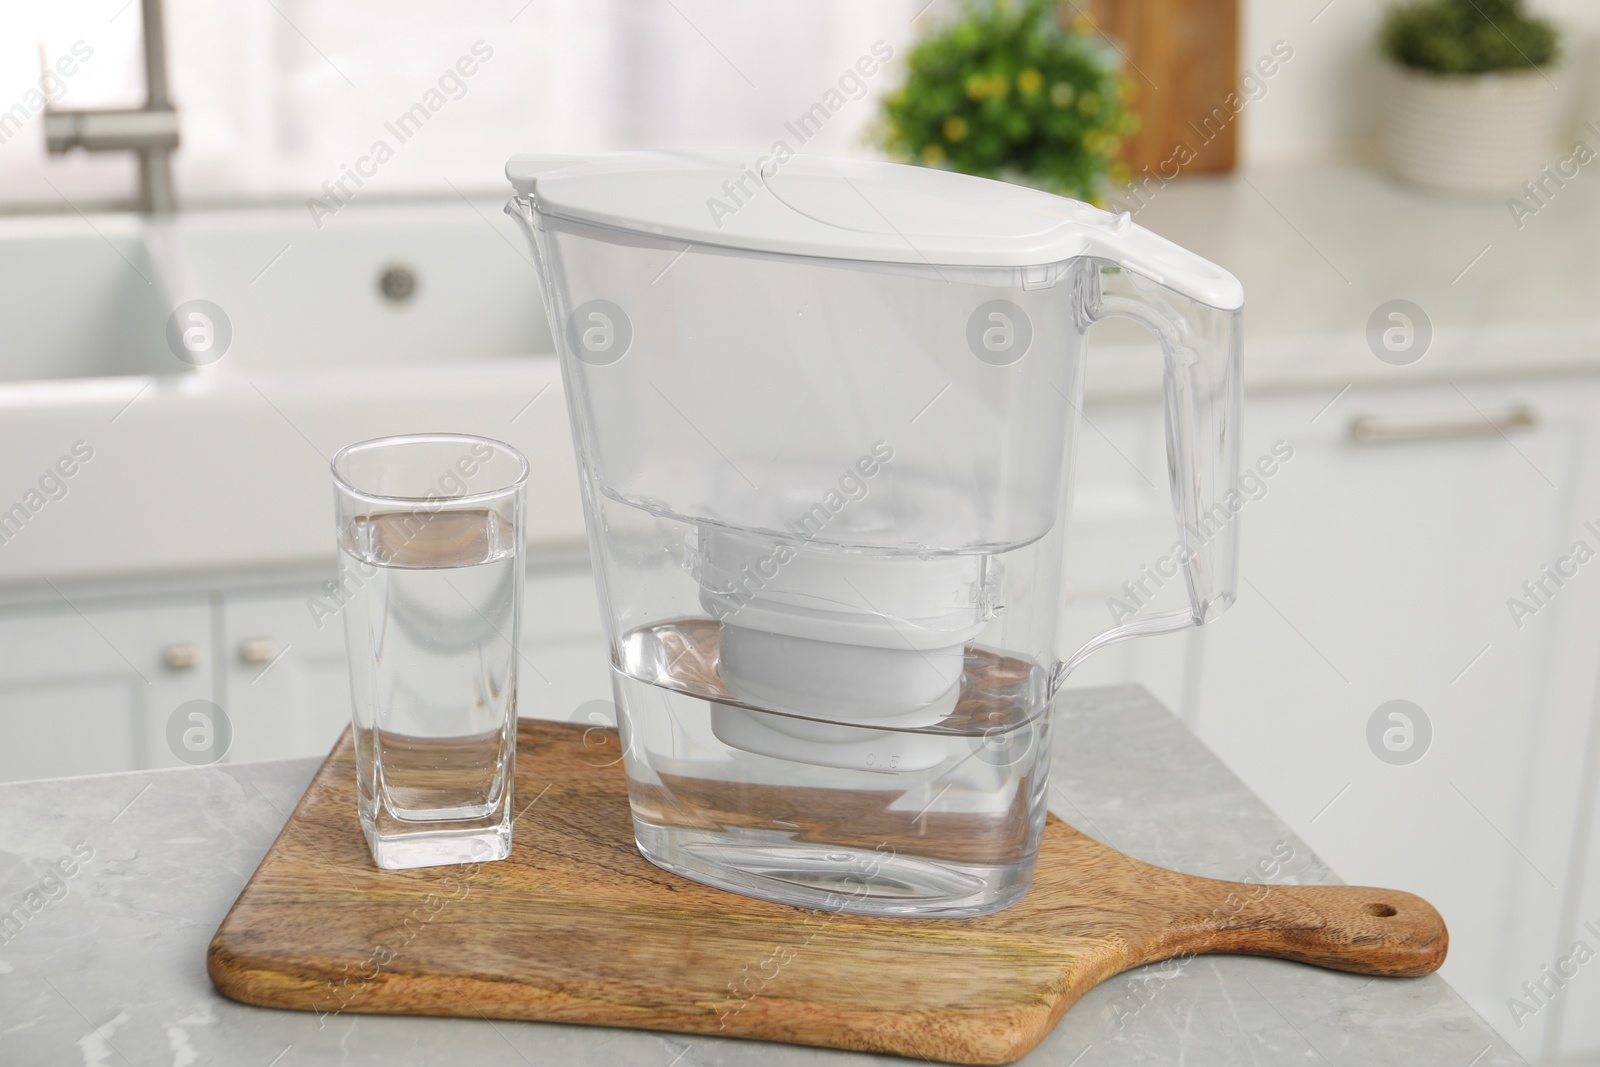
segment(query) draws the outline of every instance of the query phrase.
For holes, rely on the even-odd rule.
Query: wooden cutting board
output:
[[[1446,926],[1430,904],[1411,894],[1361,887],[1249,885],[1183,875],[1134,860],[1052,818],[1044,833],[1034,886],[1025,899],[998,914],[972,919],[888,919],[805,911],[722,892],[659,870],[634,849],[618,736],[610,729],[523,719],[519,722],[514,850],[506,862],[393,872],[374,867],[357,823],[354,754],[347,730],[211,941],[207,963],[212,982],[227,996],[250,1004],[315,1011],[435,1015],[580,1023],[743,1037],[977,1064],[1008,1063],[1032,1049],[1072,1004],[1094,985],[1131,967],[1189,953],[1229,952],[1281,957],[1364,974],[1421,976],[1438,968],[1447,950]]]

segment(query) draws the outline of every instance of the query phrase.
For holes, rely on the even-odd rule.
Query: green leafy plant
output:
[[[1425,0],[1392,8],[1381,31],[1384,50],[1402,66],[1443,74],[1474,74],[1545,66],[1557,56],[1559,41],[1557,30],[1551,23],[1526,12],[1524,0]]]
[[[1062,26],[1057,0],[967,1],[960,17],[923,37],[908,55],[906,84],[885,98],[875,142],[894,158],[978,175],[1028,183],[1080,199],[1100,202],[1120,139],[1137,130],[1137,119],[1124,108],[1125,89],[1112,52],[1086,32],[1088,26]]]

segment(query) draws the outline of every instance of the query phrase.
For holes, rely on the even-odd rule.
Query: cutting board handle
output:
[[[1419,976],[1438,970],[1448,951],[1448,932],[1444,919],[1420,896],[1394,890],[1355,886],[1289,885],[1231,882],[1188,876],[1150,866],[1149,872],[1161,872],[1153,881],[1167,882],[1160,894],[1169,924],[1155,958],[1208,953],[1233,953],[1284,958],[1342,971],[1381,976]],[[1173,909],[1174,898],[1188,902]]]

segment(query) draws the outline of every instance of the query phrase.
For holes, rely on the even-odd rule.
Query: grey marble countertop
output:
[[[1339,389],[1348,384],[1394,386],[1473,379],[1600,373],[1600,258],[1594,254],[1595,235],[1600,232],[1600,182],[1586,178],[1568,183],[1532,217],[1514,218],[1505,196],[1476,198],[1445,195],[1409,186],[1363,164],[1299,162],[1248,167],[1227,175],[1194,177],[1117,199],[1114,206],[1133,211],[1137,222],[1233,271],[1245,288],[1243,374],[1247,393],[1284,389]],[[1090,399],[1160,391],[1159,357],[1149,337],[1132,322],[1107,323],[1092,332],[1086,393]],[[1376,358],[1366,338],[1369,320],[1381,305],[1403,299],[1419,307],[1433,336],[1423,358],[1397,367]]]
[[[641,1064],[650,1067],[702,1067],[759,1061],[766,1067],[907,1062],[888,1058],[734,1040],[581,1026],[344,1014],[330,1017],[238,1005],[213,991],[203,966],[208,941],[309,781],[319,761],[302,760],[0,784],[0,902],[13,917],[0,931],[0,1064],[167,1065],[218,1064],[287,1067],[308,1064]],[[1373,979],[1261,958],[1202,957],[1134,970],[1105,983],[1082,999],[1024,1064],[1081,1067],[1117,1064],[1255,1065],[1300,1064],[1495,1067],[1524,1063],[1441,978]],[[1069,691],[1058,707],[1052,810],[1087,833],[1141,859],[1200,875],[1239,879],[1263,860],[1282,860],[1272,881],[1333,884],[1338,879],[1171,714],[1140,688]]]

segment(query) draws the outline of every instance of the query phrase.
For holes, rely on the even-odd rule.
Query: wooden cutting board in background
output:
[[[476,866],[381,872],[371,862],[356,817],[355,757],[346,731],[209,945],[208,971],[219,991],[244,1003],[312,1011],[435,1015],[580,1023],[742,1037],[976,1064],[1008,1063],[1032,1049],[1086,990],[1132,966],[1190,953],[1230,952],[1281,957],[1369,975],[1420,975],[1437,969],[1446,952],[1446,926],[1428,903],[1410,894],[1362,887],[1246,885],[1184,875],[1135,861],[1052,818],[1045,831],[1033,888],[1020,902],[997,914],[973,919],[888,919],[805,911],[712,889],[660,870],[640,857],[634,845],[620,745],[615,730],[521,719],[515,786],[519,815],[510,859]]]
[[[1124,57],[1126,73],[1137,88],[1131,108],[1141,118],[1141,132],[1123,143],[1122,157],[1136,175],[1148,168],[1151,173],[1168,174],[1161,169],[1181,143],[1195,152],[1195,159],[1181,167],[1181,173],[1232,171],[1236,163],[1239,117],[1223,104],[1229,94],[1238,92],[1239,0],[1066,0],[1070,14],[1085,14],[1099,31],[1112,38]]]

